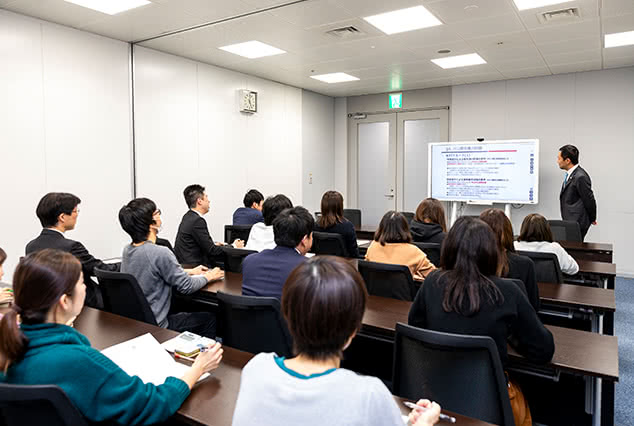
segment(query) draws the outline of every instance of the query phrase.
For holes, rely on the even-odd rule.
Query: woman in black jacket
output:
[[[421,202],[417,208],[415,216],[410,225],[410,229],[414,241],[418,242],[442,244],[447,232],[445,213],[442,203],[436,199],[432,198],[427,198]]]
[[[328,191],[323,194],[321,202],[321,214],[318,219],[315,226],[314,231],[340,234],[343,238],[348,256],[355,258],[359,257],[359,251],[357,243],[356,232],[352,223],[343,216],[343,197],[338,191]]]

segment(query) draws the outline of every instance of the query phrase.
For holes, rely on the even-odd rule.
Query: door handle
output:
[[[390,198],[394,198],[394,195],[392,194],[384,194],[384,196]]]

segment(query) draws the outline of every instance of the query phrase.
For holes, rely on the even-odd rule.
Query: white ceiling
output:
[[[151,0],[153,4],[111,16],[59,0],[0,0],[1,8],[128,42],[135,42],[169,32],[245,14],[251,14],[201,28],[144,42],[139,45],[284,83],[332,96],[346,96],[575,72],[634,65],[634,46],[603,49],[603,34],[634,30],[634,0],[577,0],[542,8],[518,11],[511,0],[310,0],[290,5],[288,0]],[[362,17],[420,4],[425,5],[444,25],[387,36],[365,22]],[[222,51],[218,47],[255,39],[285,50],[286,54],[256,59],[247,59]],[[433,58],[475,52],[479,53],[488,63],[445,71],[429,61]],[[576,6],[582,15],[575,21],[542,24],[536,16],[542,12]],[[361,79],[355,82],[328,84],[309,78],[310,74],[320,74],[343,71]],[[327,30],[352,25],[364,33],[351,40],[343,40],[324,34]],[[451,53],[444,55],[436,53],[441,49],[450,49]],[[261,10],[278,5],[284,6],[271,10]]]

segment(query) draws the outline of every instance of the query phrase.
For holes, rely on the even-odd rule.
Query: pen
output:
[[[403,404],[412,409],[417,409],[423,411],[427,410],[427,408],[418,405],[408,401],[403,401]],[[450,423],[456,423],[456,418],[451,416],[450,416],[440,413],[439,418]]]
[[[178,359],[182,359],[190,361],[195,361],[195,359],[190,357],[185,356],[174,353],[174,357]]]

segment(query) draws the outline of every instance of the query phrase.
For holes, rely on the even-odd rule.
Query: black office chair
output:
[[[514,426],[514,419],[509,399],[505,375],[495,342],[488,336],[461,335],[432,331],[397,323],[394,350],[393,373],[393,394],[413,400],[425,398],[438,402],[444,409],[499,425]]]
[[[358,269],[363,278],[369,294],[384,297],[392,298],[400,300],[412,301],[416,294],[418,287],[414,281],[408,267],[403,265],[398,265],[358,260]]]
[[[408,224],[411,224],[412,220],[414,219],[415,213],[411,212],[400,212],[407,220]]]
[[[321,212],[314,212],[315,221],[319,220],[320,216],[321,216]]]
[[[560,284],[564,282],[564,278],[558,260],[557,256],[553,253],[526,251],[517,251],[516,253],[530,258],[534,261],[537,278],[537,282],[558,283]]]
[[[432,263],[436,266],[439,266],[440,260],[441,244],[435,243],[412,242],[414,243],[411,243],[415,245],[425,253],[431,263]]]
[[[343,237],[342,235],[334,233],[318,232],[314,231],[313,234],[313,242],[310,252],[320,255],[330,255],[348,257],[348,254]]]
[[[261,297],[232,295],[218,291],[217,295],[218,303],[217,319],[218,323],[218,334],[223,340],[224,345],[256,354],[260,352],[274,352],[281,356],[292,356],[292,339],[280,311],[280,303],[278,299],[271,297]]]
[[[242,273],[242,263],[245,257],[249,255],[255,253],[259,253],[255,250],[250,250],[238,248],[234,248],[229,246],[230,247],[223,247],[224,257],[224,270],[229,272],[233,272]]]
[[[54,426],[87,426],[87,422],[60,387],[53,385],[24,385],[0,384],[0,423],[7,426],[41,425]]]
[[[580,227],[579,223],[574,221],[560,220],[548,220],[549,225],[551,229],[554,241],[561,241],[582,242],[583,240],[581,233]]]
[[[240,239],[247,243],[251,228],[254,225],[225,225],[224,230],[224,237],[225,243],[230,244],[237,239]]]
[[[129,274],[118,272],[106,271],[95,268],[94,272],[98,279],[103,296],[105,310],[112,313],[154,325],[158,325],[155,317],[146,298],[143,293],[135,277]]]
[[[343,216],[347,219],[353,224],[355,228],[360,228],[362,224],[362,215],[361,210],[357,209],[343,209]]]
[[[169,240],[157,237],[156,240],[155,244],[159,246],[167,247],[172,253],[174,253],[174,249]]]

